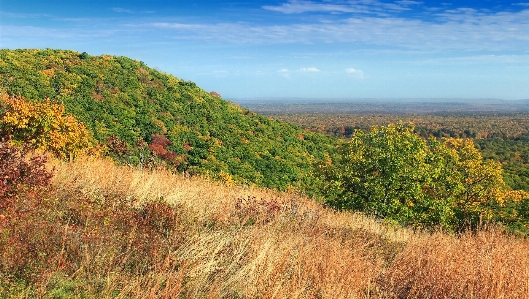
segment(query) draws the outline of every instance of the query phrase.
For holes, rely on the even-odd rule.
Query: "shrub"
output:
[[[180,166],[181,162],[186,162],[187,158],[183,155],[178,155],[174,152],[167,149],[167,146],[173,145],[164,135],[158,134],[152,134],[152,140],[148,147],[156,157],[158,157],[176,167]]]
[[[13,276],[22,277],[29,275],[38,275],[36,268],[47,263],[50,257],[47,253],[49,246],[53,246],[53,233],[55,225],[39,216],[43,211],[49,209],[48,201],[43,200],[42,194],[50,183],[52,172],[47,170],[45,165],[47,158],[42,155],[32,155],[30,147],[26,146],[20,148],[11,145],[3,140],[0,144],[0,251],[2,262],[0,262],[0,273],[8,273]]]
[[[153,266],[162,264],[172,248],[182,237],[182,211],[159,199],[139,204],[118,191],[97,195],[84,193],[76,188],[61,193],[48,187],[53,174],[45,168],[46,156],[31,154],[29,147],[19,148],[3,141],[0,145],[0,279],[0,293],[3,284],[18,282],[29,285],[43,283],[49,273],[61,273],[72,275],[82,269],[92,273],[103,273],[111,267],[120,269],[126,274],[136,275],[150,271]]]
[[[18,147],[11,145],[6,141],[0,141],[0,200],[0,204],[4,203],[7,199],[17,196],[20,192],[34,189],[35,188],[48,186],[52,177],[52,173],[46,169],[45,164],[47,160],[46,156],[42,155],[35,155],[27,159],[31,150],[31,146]]]

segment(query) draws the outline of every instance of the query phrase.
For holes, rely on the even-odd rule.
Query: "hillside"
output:
[[[139,165],[146,168],[164,168],[187,175],[206,175],[230,184],[239,182],[282,190],[293,188],[318,197],[336,209],[354,210],[405,225],[432,230],[439,226],[448,231],[463,231],[469,228],[476,229],[487,223],[501,223],[520,234],[529,234],[529,193],[510,189],[502,178],[502,165],[493,161],[485,161],[471,139],[449,138],[424,138],[418,135],[413,124],[400,122],[383,127],[374,126],[369,132],[358,131],[345,143],[331,136],[305,131],[295,125],[261,116],[222,99],[218,93],[204,91],[191,82],[185,81],[147,67],[144,63],[127,58],[104,55],[96,57],[71,51],[53,50],[0,50],[0,137],[17,146],[29,144],[64,159],[77,157],[86,153],[107,156],[128,165]]]
[[[16,199],[0,194],[0,297],[7,298],[527,298],[529,274],[528,240],[510,236],[495,228],[455,236],[440,232],[430,234],[389,226],[359,214],[332,211],[297,193],[282,193],[245,186],[227,186],[198,177],[187,178],[164,170],[148,170],[116,165],[110,161],[98,159],[80,159],[70,163],[52,161],[47,165],[56,169],[49,183],[26,190],[18,185]],[[30,177],[48,176],[40,171]]]
[[[289,186],[310,185],[312,164],[315,158],[322,158],[325,152],[332,150],[336,143],[335,139],[303,131],[300,127],[261,116],[222,99],[217,93],[204,91],[191,82],[182,80],[149,67],[142,62],[123,57],[104,55],[96,57],[72,51],[48,50],[0,50],[0,90],[33,101],[51,100],[65,105],[66,110],[87,126],[96,140],[106,146],[107,154],[125,163],[134,164],[163,163],[182,172],[195,173],[207,173],[229,182],[235,180],[273,188],[285,189]]]

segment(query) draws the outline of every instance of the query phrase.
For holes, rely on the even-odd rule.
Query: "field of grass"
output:
[[[163,170],[153,170],[116,166],[110,161],[99,159],[81,159],[71,163],[52,161],[47,166],[55,169],[51,185],[44,189],[27,190],[15,198],[11,214],[0,215],[0,297],[4,298],[529,298],[529,241],[508,235],[495,227],[456,236],[440,232],[419,232],[388,225],[359,214],[329,210],[312,200],[294,192],[283,193],[245,186],[227,186],[199,177],[186,177]]]

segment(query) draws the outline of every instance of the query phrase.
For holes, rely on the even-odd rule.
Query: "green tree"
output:
[[[470,226],[474,227],[484,222],[492,221],[499,207],[503,207],[506,201],[521,200],[527,194],[508,190],[502,178],[501,166],[497,163],[483,160],[471,139],[424,139],[415,134],[413,124],[398,123],[383,127],[373,127],[370,132],[356,131],[351,140],[342,146],[336,159],[329,159],[319,165],[319,171],[326,183],[323,189],[330,205],[338,208],[359,210],[378,217],[393,219],[401,223],[410,224],[421,227],[438,224],[447,229],[453,230]]]
[[[324,189],[329,199],[328,203],[337,208],[361,210],[378,217],[390,217],[409,222],[413,220],[413,211],[415,206],[421,203],[425,197],[421,187],[429,181],[428,148],[425,141],[413,133],[413,126],[398,124],[385,127],[374,127],[369,134],[357,130],[352,139],[341,147],[339,156],[335,162],[330,160],[319,166],[326,179],[327,183]]]

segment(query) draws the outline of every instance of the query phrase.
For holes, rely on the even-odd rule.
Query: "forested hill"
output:
[[[95,139],[106,148],[107,154],[124,162],[133,164],[157,161],[189,173],[206,173],[228,181],[235,180],[254,183],[261,186],[283,189],[290,185],[297,186],[309,180],[313,159],[322,158],[325,152],[332,149],[336,141],[329,137],[304,131],[300,127],[261,116],[220,98],[219,94],[205,91],[192,82],[183,80],[151,68],[142,62],[128,58],[106,55],[96,56],[65,50],[5,50],[0,50],[0,91],[32,101],[42,101],[47,99],[64,104],[66,110],[87,126]]]

